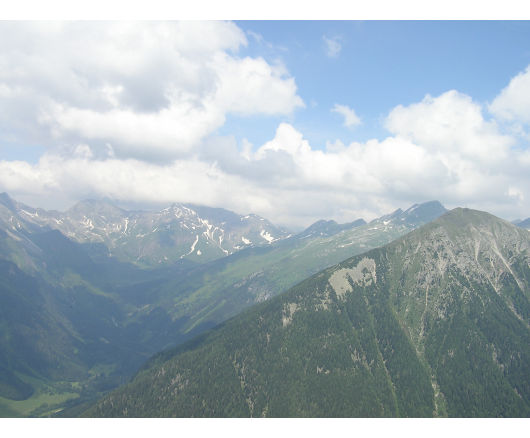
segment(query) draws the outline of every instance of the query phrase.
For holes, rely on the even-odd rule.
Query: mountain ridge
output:
[[[109,394],[85,414],[89,416],[299,416],[414,416],[482,417],[487,416],[528,416],[530,412],[530,248],[530,233],[484,212],[466,209],[456,209],[387,245],[354,257],[310,277],[283,294],[255,306],[187,344],[154,356],[131,382]]]
[[[513,222],[514,224],[518,226],[526,229],[530,229],[530,217],[523,220],[518,220]]]
[[[118,207],[108,200],[103,201],[91,199],[80,201],[64,212],[50,211],[27,206],[10,198],[7,193],[2,193],[0,202],[13,213],[18,227],[36,226],[57,229],[69,238],[84,244],[102,243],[108,248],[109,254],[123,261],[130,262],[146,267],[169,265],[183,259],[187,259],[200,263],[222,257],[246,247],[258,245],[266,245],[290,235],[287,231],[256,215],[239,215],[228,210],[175,203],[159,211],[128,211]],[[198,211],[204,213],[209,219],[201,217]]]
[[[204,312],[197,309],[209,308],[208,317],[210,326],[236,314],[246,307],[274,296],[322,269],[326,268],[352,256],[387,243],[419,226],[422,222],[418,216],[413,220],[406,220],[407,216],[402,212],[393,219],[387,215],[363,225],[356,225],[327,234],[321,233],[304,233],[292,236],[265,247],[247,248],[237,253],[201,266],[191,271],[182,278],[162,286],[157,295],[162,296],[160,306],[172,310],[174,317],[188,315],[191,309],[196,309],[188,322],[190,329],[196,325],[205,322]],[[175,303],[174,293],[182,297],[181,303]],[[424,217],[425,222],[432,219],[433,211]],[[447,210],[439,204],[438,215]]]
[[[295,235],[261,246],[244,248],[231,255],[200,264],[187,259],[166,267],[142,269],[114,259],[102,243],[82,244],[70,239],[56,229],[23,219],[43,216],[46,212],[20,205],[28,213],[19,218],[0,205],[0,238],[1,256],[14,262],[27,273],[39,279],[33,292],[38,300],[43,294],[50,306],[45,309],[51,315],[46,321],[63,320],[62,328],[48,323],[40,328],[29,325],[25,330],[49,331],[49,339],[73,339],[73,344],[63,343],[55,354],[63,363],[75,363],[77,382],[60,384],[59,388],[87,388],[81,391],[82,398],[88,396],[93,388],[110,387],[132,371],[153,353],[183,341],[214,326],[256,302],[266,300],[319,270],[350,256],[387,242],[414,228],[399,221],[374,221],[370,224],[349,227],[329,236],[320,235],[301,239]],[[43,343],[42,338],[33,336],[36,341],[27,343],[27,354],[15,355],[17,347],[11,344],[1,345],[8,357],[15,358],[29,370],[34,370],[37,364],[29,352],[44,348],[53,351],[52,344]],[[95,210],[92,220],[95,226],[98,214],[110,216],[106,209],[120,213],[106,202],[100,203],[100,209],[94,207],[94,201],[87,201],[76,206],[80,219],[85,215],[83,209]],[[40,372],[49,385],[55,386],[56,375],[43,368]],[[209,212],[222,221],[231,217],[231,212],[215,209]],[[175,213],[175,205],[166,209],[168,216]],[[37,384],[35,397],[39,398],[42,391]],[[98,311],[98,305],[111,310],[107,312]],[[17,281],[23,282],[23,275],[19,273]],[[88,371],[88,382],[82,375]],[[70,389],[70,393],[77,394],[78,390]],[[208,213],[201,211],[203,220]],[[0,398],[0,411],[4,409]]]

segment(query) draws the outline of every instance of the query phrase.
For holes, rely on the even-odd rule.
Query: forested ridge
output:
[[[155,356],[130,383],[114,391],[85,413],[90,416],[198,416],[393,417],[449,416],[454,417],[524,417],[530,415],[529,233],[488,214],[465,209],[456,209],[437,220],[384,247],[355,257],[311,277],[279,296],[254,307],[193,341]]]

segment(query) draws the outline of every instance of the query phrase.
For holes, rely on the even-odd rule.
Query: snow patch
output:
[[[31,217],[38,217],[38,212],[32,213],[29,212],[22,209],[19,210],[19,211]]]
[[[15,240],[19,241],[23,241],[21,240],[23,239],[13,233],[8,229],[6,229],[6,233],[12,238]]]
[[[197,244],[199,239],[199,235],[196,235],[195,241],[193,243],[191,247],[189,252],[186,254],[180,256],[180,260],[181,259],[194,252],[196,244]],[[199,251],[198,252],[199,254]]]
[[[88,228],[90,229],[88,230],[93,230],[95,228],[93,224],[91,219],[84,216],[83,219],[82,223]]]
[[[275,240],[271,235],[271,234],[266,231],[262,229],[260,232],[260,236],[264,239],[271,243]]]
[[[198,242],[199,238],[198,234],[197,236],[196,234],[196,238],[194,242],[191,247],[190,252],[191,254],[195,249],[195,247]]]

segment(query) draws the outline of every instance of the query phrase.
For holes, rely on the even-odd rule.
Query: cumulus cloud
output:
[[[343,116],[344,120],[343,125],[346,127],[354,127],[361,124],[361,119],[357,115],[353,109],[348,107],[349,106],[339,104],[335,104],[331,111],[339,114]]]
[[[297,94],[296,84],[283,67],[268,64],[263,58],[237,57],[239,48],[248,44],[245,34],[234,24],[226,22],[116,23],[8,23],[1,23],[3,37],[0,46],[0,127],[3,133],[15,132],[19,139],[29,134],[40,141],[58,144],[84,142],[111,144],[117,156],[143,159],[178,156],[189,152],[203,139],[223,125],[227,114],[250,115],[286,115],[305,104]]]
[[[460,205],[492,211],[501,216],[517,210],[522,217],[528,209],[530,159],[527,151],[512,147],[512,139],[500,133],[493,122],[484,119],[481,107],[466,95],[451,91],[436,97],[428,96],[420,102],[394,108],[386,117],[386,125],[392,135],[382,140],[373,139],[363,143],[353,142],[347,145],[337,140],[324,151],[313,147],[300,131],[288,123],[280,123],[272,139],[254,150],[247,142],[239,146],[233,138],[210,138],[197,152],[195,157],[176,160],[167,164],[149,163],[133,159],[95,158],[88,145],[77,146],[77,156],[45,155],[35,166],[22,162],[0,162],[0,187],[14,193],[28,191],[42,194],[59,193],[73,201],[82,195],[107,197],[127,201],[169,203],[174,201],[195,202],[232,209],[241,213],[254,212],[288,226],[305,226],[322,217],[345,221],[360,217],[369,219],[416,202],[439,199],[450,207]]]
[[[490,104],[489,109],[497,118],[508,121],[515,122],[521,122],[526,124],[530,123],[530,66],[528,66],[525,71],[516,75],[494,100]]]
[[[325,151],[313,148],[300,132],[291,125],[284,123],[279,126],[273,139],[257,150],[253,158],[256,162],[283,153],[283,162],[290,162],[290,169],[281,180],[281,186],[305,190],[309,204],[314,201],[315,192],[324,193],[331,199],[337,200],[337,204],[328,211],[337,218],[344,217],[347,211],[362,211],[370,217],[393,208],[424,200],[439,199],[451,206],[464,205],[475,208],[488,209],[500,215],[510,215],[517,207],[523,216],[528,207],[525,195],[530,189],[528,150],[515,147],[515,139],[500,132],[496,122],[484,119],[482,107],[468,96],[452,90],[436,97],[427,96],[420,102],[395,108],[386,116],[385,125],[392,135],[383,140],[370,140],[364,143],[354,142],[346,146],[341,142],[329,143]],[[275,169],[270,167],[269,172],[274,175]]]
[[[323,39],[325,46],[326,55],[331,58],[339,57],[338,56],[342,49],[341,41],[340,37],[335,36],[330,38],[324,35]]]
[[[457,154],[468,159],[476,160],[483,164],[497,162],[506,158],[510,147],[513,143],[513,138],[500,134],[494,121],[486,121],[482,114],[482,109],[480,105],[472,101],[471,97],[453,90],[445,93],[436,98],[427,95],[421,102],[406,107],[399,105],[391,111],[386,121],[386,128],[395,135],[409,139],[434,153]]]

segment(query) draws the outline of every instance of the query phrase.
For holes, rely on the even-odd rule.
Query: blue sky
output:
[[[237,21],[238,25],[249,35],[249,46],[240,51],[241,55],[262,56],[271,63],[280,60],[296,79],[299,94],[304,100],[306,108],[297,110],[290,118],[280,117],[262,120],[230,118],[220,132],[245,137],[255,144],[261,144],[270,139],[270,132],[279,121],[287,120],[302,131],[314,147],[323,148],[328,140],[340,138],[344,141],[363,141],[388,135],[381,122],[393,107],[420,101],[427,94],[435,96],[452,89],[468,94],[480,102],[490,102],[513,76],[530,64],[530,21],[275,21]],[[338,102],[350,106],[363,119],[363,124],[353,129],[343,127],[340,116],[329,111]],[[327,56],[327,47],[323,37],[337,40],[341,48],[337,56]],[[264,41],[256,44],[253,33],[260,35]]]
[[[323,218],[344,222],[361,217],[368,219],[420,202],[437,199],[448,207],[466,206],[487,211],[510,220],[530,216],[530,21],[272,21],[142,22],[5,22],[0,22],[0,178],[0,190],[32,205],[63,210],[82,198],[110,198],[119,203],[154,208],[178,201],[228,208],[239,213],[257,213],[277,223],[298,228]]]

